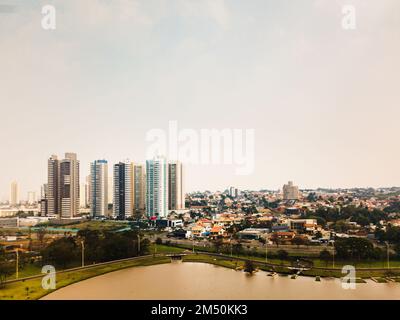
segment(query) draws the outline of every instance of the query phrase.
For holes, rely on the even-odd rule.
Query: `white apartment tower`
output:
[[[283,199],[286,200],[298,200],[299,198],[299,190],[297,186],[293,185],[293,181],[289,181],[287,185],[286,183],[283,187]]]
[[[114,190],[113,175],[110,175],[108,179],[108,198],[109,204],[113,204]]]
[[[60,175],[60,163],[56,155],[52,155],[48,160],[48,178],[46,194],[47,206],[47,213],[45,214],[52,216],[60,214],[60,181],[59,183]]]
[[[146,160],[146,179],[147,181],[146,186],[147,190],[146,195],[146,212],[149,217],[155,216],[162,217],[167,217],[168,211],[168,164],[165,158],[157,157],[152,160]]]
[[[27,193],[29,194],[28,195],[27,199],[28,205],[34,205],[32,204],[36,203],[37,199],[36,198],[36,192],[32,191],[31,191]]]
[[[10,201],[9,199],[10,206],[16,206],[18,203],[18,185],[16,181],[12,181],[10,185]]]
[[[90,189],[91,193],[90,200],[91,217],[104,216],[108,216],[108,164],[106,160],[97,160],[92,162],[90,166],[90,178],[91,176]]]

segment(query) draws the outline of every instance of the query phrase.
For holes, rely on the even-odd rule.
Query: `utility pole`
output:
[[[192,252],[194,253],[195,252],[194,245],[194,238],[192,238]]]
[[[265,260],[267,264],[268,262],[268,239],[266,239],[265,246],[265,251],[266,249],[265,256],[266,254]]]
[[[140,254],[140,236],[138,233],[137,237],[138,241],[138,257]]]
[[[84,244],[84,240],[81,241],[82,251],[82,258],[81,256],[82,262],[82,266],[83,268],[85,264],[84,263],[84,252],[85,248]]]
[[[233,256],[233,252],[232,241],[232,235],[230,238],[230,252],[231,258]]]
[[[16,252],[16,279],[18,279],[19,275],[19,251],[17,247]]]
[[[335,268],[335,241],[334,239],[332,243],[333,245],[333,268]]]

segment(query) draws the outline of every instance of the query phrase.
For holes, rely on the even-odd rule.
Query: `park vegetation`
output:
[[[76,236],[67,236],[56,240],[51,243],[45,248],[41,252],[44,264],[53,264],[58,267],[65,268],[79,265],[82,258],[82,248],[84,248],[84,260],[85,264],[91,264],[127,258],[148,254],[149,252],[150,241],[147,239],[141,239],[139,233],[135,231],[114,232],[97,230],[83,229],[78,232]]]

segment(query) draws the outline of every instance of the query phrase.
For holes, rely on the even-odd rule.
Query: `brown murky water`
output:
[[[270,277],[264,272],[258,272],[251,277],[243,272],[201,263],[189,263],[173,262],[175,263],[143,267],[139,267],[121,270],[96,277],[62,288],[48,295],[42,299],[152,299],[241,299],[361,299],[400,299],[400,283],[391,283],[381,284],[370,281],[365,284],[357,284],[355,290],[343,289],[339,279],[322,279],[320,283],[311,277],[299,277],[295,279],[285,276]]]

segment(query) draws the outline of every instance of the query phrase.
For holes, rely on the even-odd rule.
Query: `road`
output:
[[[323,250],[326,249],[331,253],[333,253],[333,247],[325,245],[312,245],[306,246],[302,245],[298,247],[299,246],[293,245],[281,245],[269,244],[268,247],[268,252],[275,253],[279,250],[285,250],[292,254],[296,254],[301,255],[308,254],[316,256]],[[180,244],[188,246],[193,246],[206,248],[209,247],[213,247],[212,241],[204,240],[192,240],[186,239],[168,238],[165,234],[160,236],[164,243],[169,240],[173,244]],[[242,242],[243,247],[249,250],[255,250],[265,252],[265,245],[260,242],[256,240],[250,240],[252,241]],[[234,239],[231,244],[237,243]],[[228,242],[229,245],[229,239]]]

